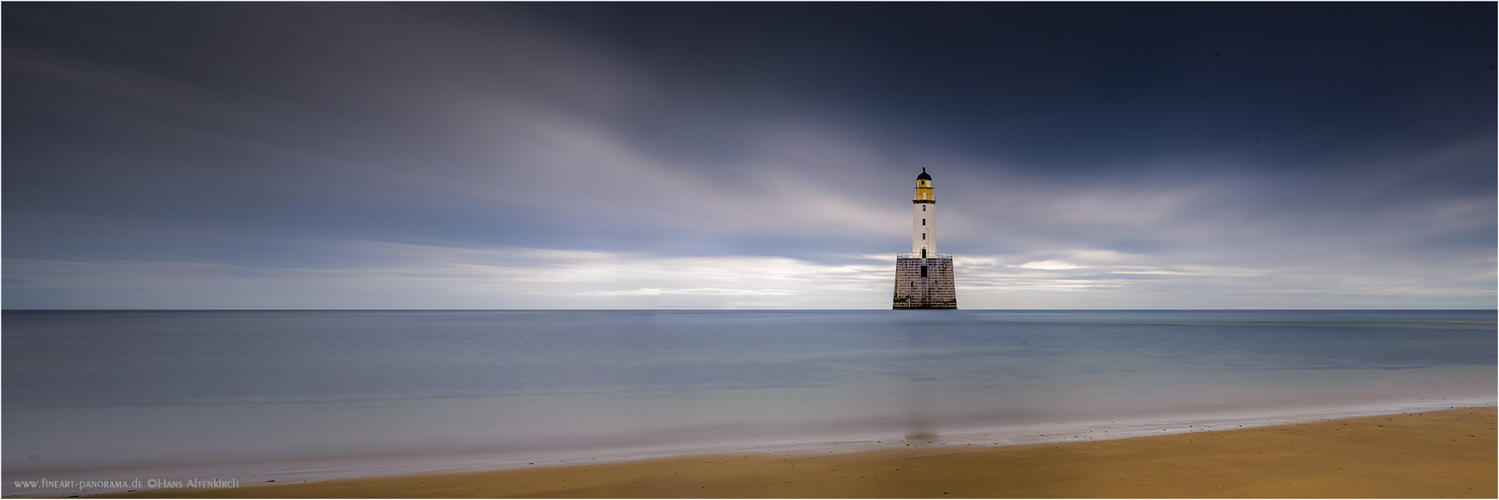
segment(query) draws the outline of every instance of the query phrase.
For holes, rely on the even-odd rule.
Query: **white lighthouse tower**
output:
[[[917,178],[916,193],[913,199],[912,240],[912,252],[908,254],[897,254],[897,261],[893,309],[956,309],[956,302],[954,276],[951,254],[938,254],[935,247],[936,235],[935,200],[933,196],[932,177],[923,169]]]
[[[936,255],[935,245],[936,231],[935,201],[932,195],[931,177],[923,168],[921,173],[917,178],[916,194],[913,199],[912,239],[912,253],[924,257]]]

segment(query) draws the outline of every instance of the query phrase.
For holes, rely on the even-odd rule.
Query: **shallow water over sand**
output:
[[[889,444],[909,436],[993,444],[1148,431],[1157,427],[1252,424],[1293,418],[1494,403],[1495,311],[964,311],[464,311],[4,312],[3,463],[7,495],[40,493],[15,489],[10,479],[217,478],[315,477],[440,469],[498,467],[537,460],[604,459],[702,449]]]

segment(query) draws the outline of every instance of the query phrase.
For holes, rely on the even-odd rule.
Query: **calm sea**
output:
[[[3,469],[7,496],[68,490],[17,487],[13,480],[228,479],[249,482],[427,470],[493,468],[709,450],[810,446],[902,446],[916,441],[1005,443],[1087,438],[1331,416],[1495,403],[1496,311],[963,311],[7,311],[3,312]]]

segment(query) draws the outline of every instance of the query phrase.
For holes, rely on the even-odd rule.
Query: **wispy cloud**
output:
[[[7,259],[6,270],[10,307],[53,307],[75,303],[108,308],[740,308],[887,308],[892,264],[870,255],[819,262],[781,257],[726,256],[706,257],[661,257],[629,253],[513,248],[476,249],[350,241],[328,242],[356,258],[360,266],[285,267],[179,262],[124,261],[84,262]],[[1480,258],[1466,264],[1467,273],[1454,273],[1451,263],[1415,265],[1372,272],[1349,268],[1251,268],[1182,264],[1147,265],[1148,256],[1130,256],[1116,252],[1085,249],[1061,252],[1080,264],[1063,264],[1055,260],[1034,261],[1023,255],[957,256],[959,302],[966,308],[1109,308],[1362,307],[1416,303],[1481,307],[1494,261]]]
[[[734,307],[819,308],[871,308],[889,299],[887,267],[857,263],[828,264],[781,257],[724,256],[720,257],[666,258],[638,254],[518,248],[478,249],[344,241],[333,244],[358,257],[359,266],[297,267],[251,266],[208,263],[136,261],[75,262],[21,259],[6,260],[8,307],[53,307],[48,303],[91,304],[105,308],[590,308],[711,308]],[[217,291],[211,295],[199,292],[206,287]],[[30,304],[25,298],[45,298]]]

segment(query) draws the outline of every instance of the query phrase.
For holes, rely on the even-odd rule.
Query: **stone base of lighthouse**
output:
[[[943,257],[927,258],[901,256],[897,258],[893,305],[893,309],[957,309],[952,257],[943,255]]]

